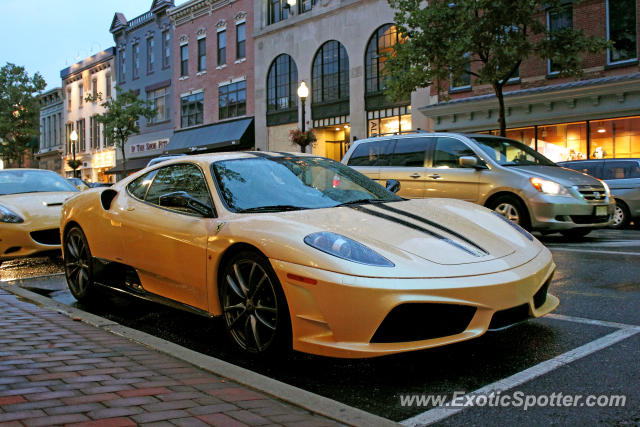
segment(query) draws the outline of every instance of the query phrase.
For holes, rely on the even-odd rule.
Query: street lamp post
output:
[[[309,93],[309,89],[304,81],[301,81],[300,85],[297,90],[297,93],[301,101],[302,115],[301,113],[302,119],[302,123],[301,130],[304,134],[305,130],[305,121],[306,123],[305,114],[305,102],[307,97]],[[306,152],[306,146],[302,147],[302,152]]]
[[[76,131],[77,130],[73,130],[70,135],[70,139],[72,143],[72,150],[73,162],[75,166],[76,164],[76,143],[78,139],[78,135]],[[73,172],[74,178],[77,177],[77,168],[74,168]]]

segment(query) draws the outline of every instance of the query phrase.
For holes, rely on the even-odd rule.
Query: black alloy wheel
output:
[[[220,295],[226,329],[235,344],[243,350],[255,354],[269,354],[284,350],[291,346],[291,330],[289,314],[285,297],[278,279],[266,258],[257,252],[245,251],[234,256],[224,267],[223,273],[220,278]]]
[[[65,234],[63,243],[65,274],[69,288],[73,296],[80,302],[86,302],[92,299],[95,293],[95,287],[93,281],[93,271],[92,258],[88,243],[82,230],[78,227],[74,227]]]

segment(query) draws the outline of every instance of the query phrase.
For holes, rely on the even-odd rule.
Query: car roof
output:
[[[415,132],[400,134],[394,134],[374,136],[355,141],[355,143],[367,142],[392,138],[404,139],[407,138],[413,138],[421,136],[435,137],[442,136],[451,136],[449,137],[461,136],[469,138],[484,137],[498,138],[505,139],[511,139],[495,135],[478,133],[467,133],[445,132],[436,132],[418,131],[420,132]]]
[[[584,159],[572,160],[568,160],[557,162],[555,162],[559,164],[562,163],[569,163],[588,162],[592,162],[613,161],[625,160],[630,161],[640,161],[640,158],[608,158],[604,159]]]
[[[234,152],[229,152],[209,153],[177,157],[168,159],[162,162],[165,165],[184,162],[186,160],[194,160],[199,162],[208,163],[224,160],[231,160],[247,158],[272,157],[286,157],[290,156],[297,157],[318,157],[318,156],[310,153],[290,152],[251,151],[238,151]]]

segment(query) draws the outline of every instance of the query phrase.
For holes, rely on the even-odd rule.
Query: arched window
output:
[[[325,43],[319,49],[314,58],[312,72],[312,103],[316,104],[348,99],[349,95],[349,60],[344,46],[338,42],[333,40]]]
[[[296,91],[298,80],[298,74],[297,67],[293,59],[288,54],[280,54],[272,63],[269,69],[267,77],[267,125],[272,125],[293,122],[297,121],[297,103],[298,103]],[[292,114],[279,115],[279,113],[292,112]]]
[[[393,51],[393,47],[398,41],[398,34],[395,24],[386,24],[376,30],[369,41],[366,51],[365,62],[365,94],[375,94],[384,91],[384,67],[387,54]]]

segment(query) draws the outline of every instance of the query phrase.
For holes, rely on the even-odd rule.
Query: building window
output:
[[[169,96],[169,88],[162,88],[154,91],[148,92],[147,97],[148,100],[151,101],[153,108],[156,114],[150,121],[150,123],[155,123],[169,120],[169,111],[170,107]]]
[[[236,49],[237,59],[241,59],[246,57],[246,23],[241,23],[236,26]]]
[[[126,52],[123,48],[120,52],[120,81],[121,83],[125,81],[126,73]]]
[[[608,58],[607,60],[609,64],[637,59],[637,37],[636,14],[636,0],[607,0],[607,31],[608,39],[614,42],[614,46],[608,50]]]
[[[78,87],[78,94],[79,108],[81,108],[83,107],[84,97],[84,89],[83,84],[79,84]]]
[[[133,46],[133,79],[135,79],[139,78],[139,58],[140,54],[139,43],[135,43]]]
[[[155,60],[154,53],[154,39],[152,38],[148,38],[147,41],[147,73],[152,73],[153,71],[154,64]]]
[[[97,120],[97,115],[95,115],[90,117],[90,145],[92,149],[99,149],[100,145],[99,124]]]
[[[269,69],[267,80],[267,113],[272,112],[297,109],[297,100],[298,98],[296,94],[298,78],[297,66],[294,61],[289,55],[281,54],[274,60]]]
[[[106,98],[111,98],[111,85],[112,87],[111,78],[111,74],[109,73],[106,74],[105,83],[105,88]]]
[[[246,80],[218,87],[219,88],[219,120],[246,115]]]
[[[92,96],[95,103],[95,100],[97,100],[98,93],[98,89],[97,78],[93,78],[92,81]]]
[[[269,9],[268,14],[269,20],[269,24],[273,24],[279,22],[288,18],[289,14],[289,7],[285,8],[284,6],[287,0],[269,0],[268,7]]]
[[[349,97],[349,63],[345,48],[342,44],[334,40],[324,43],[316,54],[313,62],[312,73],[312,103],[320,103],[341,100]]]
[[[547,13],[548,27],[549,31],[553,32],[565,29],[573,29],[573,9],[572,4],[565,4],[559,10]],[[548,74],[557,73],[560,71],[559,67],[550,59],[548,61]]]
[[[201,93],[185,96],[181,98],[181,128],[202,124],[203,122],[203,92],[199,92]]]
[[[396,26],[392,24],[388,24],[381,27],[374,33],[369,42],[366,51],[365,64],[366,94],[376,94],[385,90],[384,82],[384,68],[387,54],[393,51],[393,47],[398,41],[398,36]]]
[[[70,111],[72,110],[72,90],[70,86],[68,89],[67,87],[67,110]]]
[[[188,44],[185,44],[180,46],[181,58],[181,76],[183,77],[188,75]]]
[[[223,30],[217,33],[217,65],[220,66],[226,64],[226,31]]]
[[[168,68],[170,64],[171,45],[170,44],[170,34],[169,30],[165,30],[162,34],[162,49],[163,53],[162,54],[163,68]]]
[[[471,63],[469,59],[465,64],[461,75],[455,76],[451,75],[450,86],[450,90],[457,90],[466,89],[470,88],[471,84],[471,80],[470,69]],[[470,56],[466,53],[465,57],[467,58]]]
[[[85,119],[81,119],[81,120],[76,121],[76,126],[78,137],[77,143],[79,144],[79,151],[85,152],[87,148],[86,145],[85,124]]]
[[[198,72],[200,72],[206,70],[206,38],[202,38],[198,40]]]
[[[72,154],[77,151],[77,147],[75,147],[75,145],[71,140],[71,134],[74,129],[73,124],[73,122],[70,122],[66,124],[66,139],[67,143],[66,146],[67,152],[68,154]]]
[[[367,131],[367,136],[370,137],[374,135],[399,133],[411,129],[412,120],[411,117],[411,106],[406,106],[367,111],[368,126]]]

